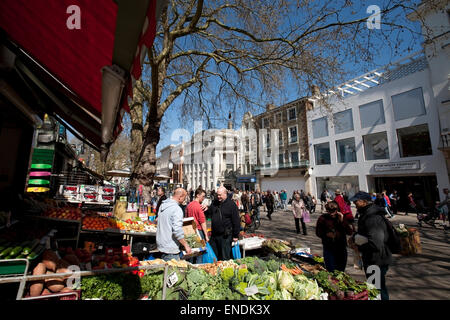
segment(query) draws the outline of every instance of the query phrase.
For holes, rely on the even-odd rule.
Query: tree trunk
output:
[[[143,197],[145,201],[150,202],[151,196],[151,189],[153,185],[153,177],[156,172],[156,147],[159,142],[160,138],[159,130],[161,121],[157,119],[150,119],[148,130],[147,130],[145,139],[142,146],[143,152],[140,162],[137,165],[136,175],[132,181],[132,185],[138,186],[143,184]]]

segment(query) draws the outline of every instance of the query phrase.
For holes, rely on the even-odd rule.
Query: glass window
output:
[[[345,132],[352,131],[354,130],[352,114],[352,110],[351,109],[340,112],[336,113],[335,113],[333,119],[334,117],[335,134],[343,133]]]
[[[296,152],[291,152],[291,163],[297,163],[299,162],[298,155],[298,151],[294,151]]]
[[[227,170],[233,170],[234,166],[233,164],[227,164],[226,166]]]
[[[349,139],[345,139],[336,141],[337,153],[338,162],[341,163],[356,162],[356,156],[355,139],[353,138],[347,138]]]
[[[263,128],[268,128],[270,126],[269,121],[269,119],[268,118],[264,118],[263,121]]]
[[[408,157],[428,155],[432,155],[432,151],[429,133],[428,127],[427,123],[422,125],[414,126],[398,129],[397,132],[399,144],[400,153],[400,157]]]
[[[312,121],[313,136],[314,138],[318,138],[328,136],[328,128],[326,116],[322,118],[318,119]]]
[[[365,158],[366,160],[389,159],[389,152],[387,136],[386,132],[382,132],[373,134],[363,136],[364,149],[365,153]]]
[[[280,129],[279,134],[279,145],[283,145],[283,133]]]
[[[282,113],[279,113],[275,114],[275,124],[281,124],[282,122]]]
[[[246,150],[248,153],[250,149],[249,148],[249,139],[246,139]]]
[[[284,155],[283,154],[279,154],[279,164],[284,164]]]
[[[290,127],[289,130],[289,136],[290,134],[289,142],[292,143],[296,143],[297,141],[297,128],[295,125],[294,127]]]
[[[385,118],[384,113],[383,104],[382,100],[378,100],[364,105],[359,106],[361,125],[362,128],[366,128],[385,123]]]
[[[296,118],[296,111],[295,107],[288,110],[288,120],[295,120]]]
[[[330,151],[330,147],[328,142],[326,143],[318,144],[314,146],[315,153],[315,157],[316,165],[329,164],[331,164]]]
[[[394,112],[394,117],[396,121],[419,116],[426,114],[424,102],[423,97],[422,88],[418,88],[393,96],[392,95],[392,100]]]

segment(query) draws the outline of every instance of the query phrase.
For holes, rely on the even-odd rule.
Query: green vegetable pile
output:
[[[197,234],[192,234],[187,236],[186,235],[185,239],[188,244],[191,248],[201,248],[203,247],[203,243],[200,238],[199,238]]]
[[[168,275],[176,274],[178,280],[170,288],[166,288],[166,300],[179,300],[185,298],[192,300],[311,300],[319,300],[323,291],[340,299],[352,296],[367,290],[371,300],[378,295],[378,290],[366,283],[356,281],[345,273],[338,271],[331,273],[322,270],[316,274],[300,274],[295,276],[288,272],[279,269],[283,263],[290,269],[297,265],[290,260],[277,258],[266,261],[256,257],[247,257],[235,261],[238,265],[219,269],[217,275],[212,275],[204,270],[197,268],[191,268],[183,269],[169,266]],[[106,300],[135,300],[147,295],[152,300],[162,300],[164,274],[162,269],[156,270],[147,270],[143,277],[127,273],[102,275],[82,278],[81,286],[83,299],[89,299],[98,298]]]
[[[364,291],[367,290],[369,294],[369,299],[373,299],[377,297],[378,291],[375,287],[368,284],[364,282],[358,282],[354,279],[345,273],[340,271],[336,270],[332,273],[325,271],[321,271],[312,277],[319,283],[319,284],[323,289],[326,292],[337,297],[340,300],[344,299],[344,297],[351,297]]]
[[[268,240],[266,240],[263,244],[263,246],[268,248],[274,252],[279,253],[285,253],[290,251],[292,249],[289,246],[278,240],[272,239]]]
[[[141,280],[138,275],[123,273],[125,274],[113,274],[87,277],[83,277],[81,281],[82,299],[92,299],[115,300],[138,300],[142,293]]]
[[[236,260],[237,263],[241,265],[245,264],[251,273],[262,273],[266,271],[276,272],[276,271],[280,270],[281,265],[284,264],[289,268],[292,268],[296,266],[296,263],[288,259],[275,257],[273,254],[268,256],[269,261],[265,261],[257,257],[248,257]]]

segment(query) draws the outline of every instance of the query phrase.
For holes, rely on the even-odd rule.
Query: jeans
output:
[[[347,259],[348,255],[347,252],[347,248],[335,249],[331,249],[323,247],[323,255],[325,263],[326,268],[328,272],[333,272],[337,270],[344,272],[347,264]]]
[[[223,235],[220,235],[216,236],[212,236],[209,242],[216,256],[219,261],[223,261],[232,259],[232,235],[225,237]]]
[[[258,219],[259,221],[260,219],[260,210],[259,206],[255,206],[251,208],[253,209],[251,210],[254,210],[256,212],[256,216]]]
[[[287,209],[287,200],[281,200],[282,202],[282,209],[285,210]]]
[[[165,261],[169,261],[173,259],[178,260],[180,260],[180,255],[178,254],[167,254],[163,253],[161,258]]]
[[[389,300],[389,296],[388,291],[386,285],[386,275],[388,271],[389,267],[388,265],[382,265],[384,266],[379,266],[380,270],[380,283],[381,289],[380,287],[381,300]],[[368,274],[367,271],[368,266],[364,266],[364,269],[366,274],[366,278],[367,278],[373,275],[372,274]]]

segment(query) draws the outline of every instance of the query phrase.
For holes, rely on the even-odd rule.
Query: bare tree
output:
[[[391,58],[398,58],[402,51],[410,49],[420,36],[420,27],[407,27],[406,13],[415,9],[414,1],[402,0],[386,0],[381,10],[380,29],[368,29],[367,20],[370,14],[365,11],[373,1],[359,1],[355,4],[348,0],[257,1],[239,0],[220,1],[186,0],[169,0],[168,6],[162,10],[160,27],[157,33],[153,47],[149,50],[142,79],[138,81],[134,90],[134,100],[131,106],[131,148],[130,153],[134,183],[150,187],[156,167],[156,147],[160,139],[161,120],[171,105],[182,119],[205,119],[209,127],[215,118],[226,120],[229,111],[235,114],[240,110],[258,110],[277,97],[283,97],[286,86],[295,87],[300,95],[306,95],[313,83],[323,90],[334,86],[349,78],[345,68],[350,63],[369,67],[375,56],[390,47]],[[402,43],[403,39],[409,39],[410,43]],[[175,101],[181,102],[176,107]]]

